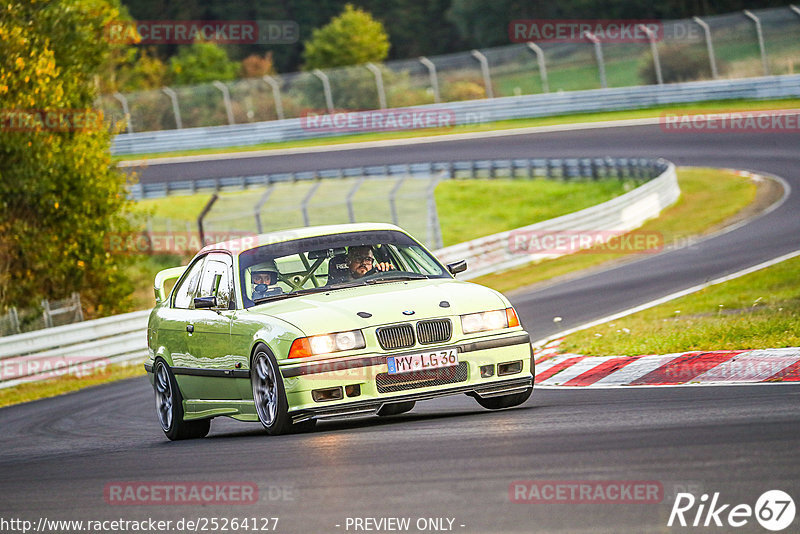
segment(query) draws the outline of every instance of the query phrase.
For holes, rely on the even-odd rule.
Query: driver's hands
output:
[[[387,262],[379,262],[374,265],[374,269],[381,272],[392,270],[394,270],[394,266],[391,263]]]

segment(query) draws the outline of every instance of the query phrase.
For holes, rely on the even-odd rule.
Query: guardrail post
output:
[[[544,52],[539,46],[532,42],[527,42],[526,44],[529,49],[534,52],[537,58],[543,90],[544,94],[549,92],[549,85],[546,68]]]
[[[264,233],[261,217],[261,211],[269,198],[275,186],[275,184],[270,183],[267,188],[264,194],[259,199],[254,207],[254,217],[256,222],[257,230],[259,234]]]
[[[316,77],[320,79],[323,85],[323,88],[326,104],[327,109],[329,113],[334,113],[334,108],[331,89],[329,79],[325,73],[319,69],[314,69],[312,72]]]
[[[644,24],[637,25],[647,36],[649,42],[654,63],[654,67],[656,74],[658,84],[663,86],[663,78],[659,55],[656,40],[656,36],[654,32]]]
[[[764,75],[769,77],[770,73],[763,34],[761,22],[759,18],[749,10],[744,10],[743,12],[745,16],[749,18],[754,22],[756,30],[760,51]]]
[[[235,124],[229,90],[226,85],[219,81],[216,80],[212,82],[212,85],[221,91],[223,95],[223,99],[226,110],[229,125],[233,125]]]
[[[355,217],[353,205],[353,199],[355,195],[359,189],[366,179],[366,177],[362,175],[357,181],[353,187],[349,190],[346,197],[346,201],[348,213],[349,223],[355,223]]]
[[[280,92],[280,86],[276,79],[268,75],[262,76],[262,80],[268,84],[272,89],[274,104],[275,102],[276,113],[278,120],[282,120],[285,118],[282,104],[282,100]]]
[[[202,211],[197,220],[199,235],[201,246],[205,246],[204,219],[211,209],[213,205],[217,200],[219,196],[218,193],[215,192],[209,200]]]
[[[308,205],[314,195],[321,184],[321,180],[318,179],[313,185],[302,201],[301,207],[304,224],[306,227],[310,226],[310,221],[308,211]]]
[[[177,95],[175,91],[168,87],[163,87],[162,90],[170,99],[172,104],[173,111],[177,129],[181,129],[183,128]]]
[[[434,99],[435,103],[440,103],[441,101],[438,80],[436,68],[435,64],[425,56],[422,56],[418,58],[421,63],[428,69],[430,82],[434,95]]]
[[[370,62],[366,64],[366,68],[372,72],[375,78],[376,85],[378,96],[380,109],[386,109],[387,105],[386,101],[386,97],[382,75],[380,69],[374,64]]]
[[[485,55],[477,50],[472,50],[471,53],[472,56],[479,61],[481,69],[485,87],[487,98],[491,99],[494,98],[489,67],[488,60]]]
[[[601,86],[603,89],[607,88],[607,81],[601,44],[600,40],[593,34],[587,31],[582,35],[593,43],[596,58],[598,65],[599,74]]]
[[[128,134],[133,133],[131,117],[127,98],[123,94],[119,92],[113,93],[114,98],[118,100],[121,104],[125,118],[126,122],[126,128]]]
[[[695,16],[692,20],[696,23],[703,29],[705,37],[709,59],[711,71],[713,79],[718,79],[718,72],[715,57],[711,33],[709,25],[700,18]]]

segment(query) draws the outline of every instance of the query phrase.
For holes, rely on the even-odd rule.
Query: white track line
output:
[[[720,284],[772,266],[795,257],[800,256],[800,249],[792,252],[772,259],[742,270],[736,272],[665,296],[631,308],[584,324],[576,327],[565,330],[533,343],[534,347],[541,346],[557,338],[565,336],[575,332],[589,328],[639,312],[693,293],[714,285]]]

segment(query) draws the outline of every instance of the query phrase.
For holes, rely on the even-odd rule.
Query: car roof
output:
[[[267,244],[271,244],[305,238],[339,234],[351,232],[368,231],[395,230],[406,233],[396,225],[385,223],[352,223],[350,224],[342,224],[304,227],[284,230],[257,235],[246,236],[239,238],[205,246],[198,254],[218,250],[230,251],[238,253]]]

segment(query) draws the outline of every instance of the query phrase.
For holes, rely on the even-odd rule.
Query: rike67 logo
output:
[[[790,526],[794,520],[796,511],[794,502],[791,496],[780,490],[769,490],[760,496],[753,507],[747,504],[732,505],[721,501],[719,492],[715,492],[710,499],[708,494],[703,494],[698,500],[692,493],[678,493],[674,502],[667,525],[669,527],[675,525],[696,527],[723,526],[738,528],[746,525],[755,517],[756,521],[764,528],[771,531],[781,531]]]

